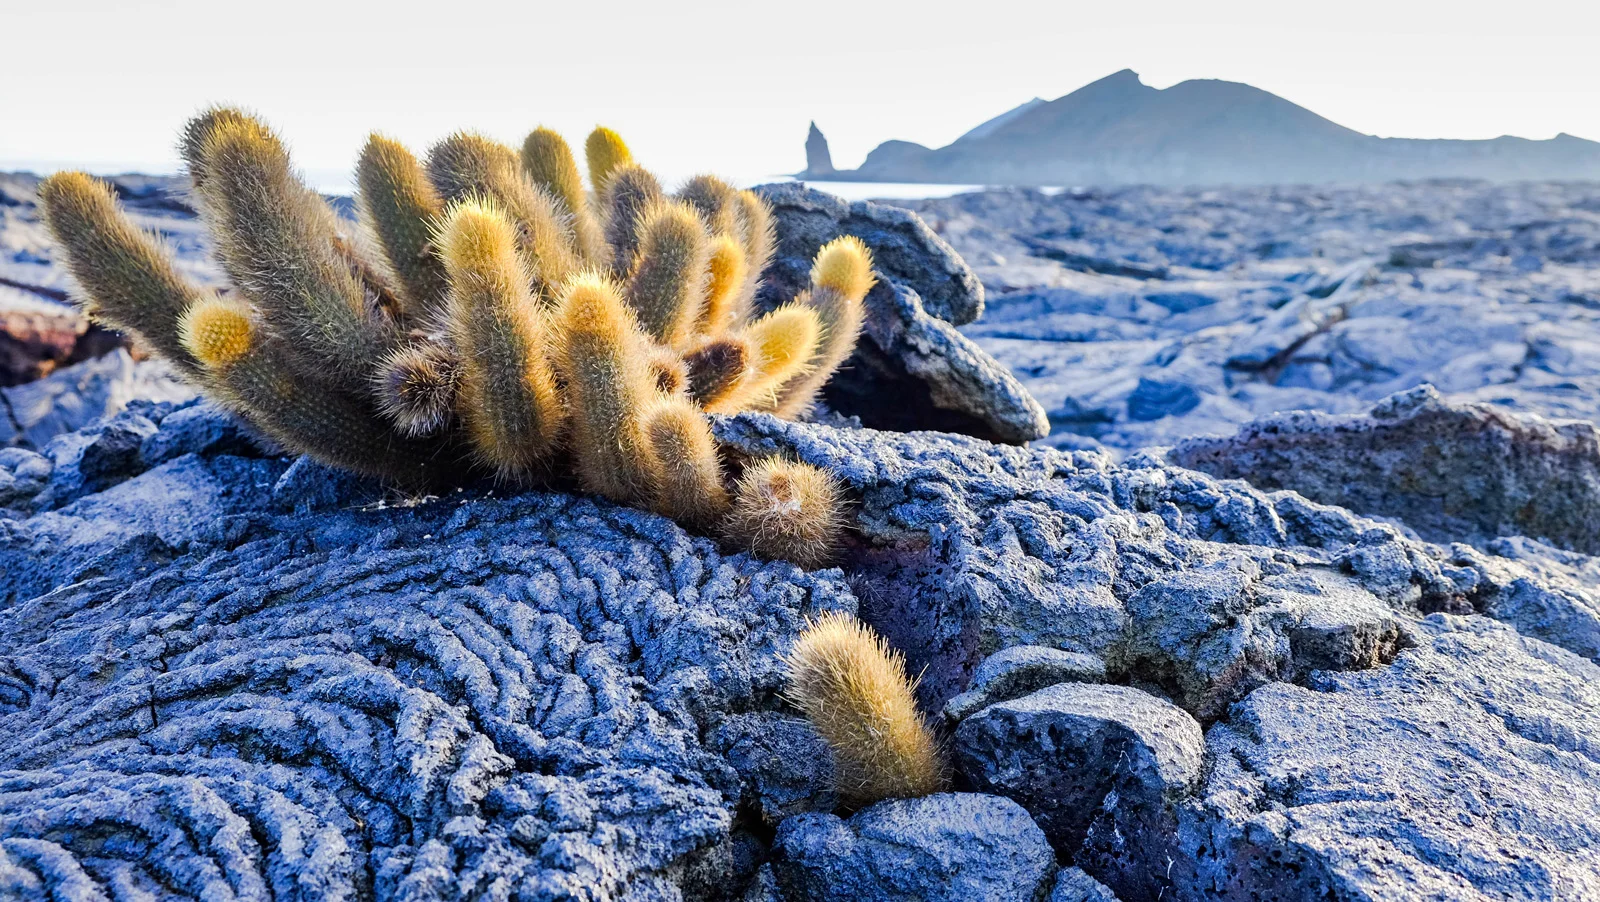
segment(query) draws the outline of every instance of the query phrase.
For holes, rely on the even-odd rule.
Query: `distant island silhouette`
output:
[[[834,170],[825,137],[813,122],[806,144],[808,168],[798,177],[837,180],[1035,186],[1145,183],[1169,185],[1358,182],[1450,178],[1508,180],[1600,180],[1600,143],[1564,134],[1543,141],[1507,136],[1486,140],[1382,138],[1349,129],[1272,93],[1245,84],[1218,80],[1188,80],[1162,90],[1146,86],[1134,71],[1124,69],[1050,102],[1035,98],[972,129],[947,146],[934,148],[896,139],[879,144],[856,170]]]

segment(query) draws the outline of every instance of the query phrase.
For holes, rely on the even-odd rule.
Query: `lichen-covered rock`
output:
[[[776,256],[765,273],[761,301],[768,306],[784,303],[808,286],[811,263],[819,247],[843,233],[858,236],[872,248],[880,282],[868,296],[862,336],[852,357],[826,387],[824,397],[830,407],[878,429],[933,429],[957,432],[1017,445],[1049,434],[1046,412],[1008,370],[953,327],[976,319],[983,311],[983,288],[966,264],[915,215],[903,209],[867,202],[850,203],[792,182],[758,188],[773,207],[779,238]]]
[[[1034,902],[1043,896],[1055,871],[1055,858],[1041,830],[1015,802],[995,796],[963,793],[942,793],[920,798],[880,802],[844,820],[830,814],[801,815],[784,821],[775,839],[773,869],[787,902]]]
[[[1171,866],[1169,898],[1185,900],[1297,900],[1492,899],[1543,900],[1600,898],[1600,718],[1600,667],[1484,619],[1434,615],[1421,623],[1428,639],[1380,670],[1319,674],[1307,688],[1280,683],[1258,689],[1206,735],[1212,768],[1202,798],[1187,808],[1178,834],[1184,847]],[[1118,873],[1085,865],[1099,879],[1121,892]]]
[[[1105,662],[1092,655],[1032,645],[1017,645],[988,656],[975,670],[969,688],[946,705],[943,712],[946,720],[953,725],[973,713],[994,703],[1019,698],[1051,685],[1063,682],[1104,682],[1106,674]]]
[[[1015,700],[997,703],[967,718],[954,733],[952,751],[957,769],[975,790],[1013,798],[1032,814],[1058,852],[1071,857],[1089,838],[1091,846],[1113,841],[1137,849],[1141,860],[1159,859],[1155,852],[1173,832],[1174,807],[1200,784],[1205,750],[1200,725],[1181,708],[1127,686],[1061,683]]]

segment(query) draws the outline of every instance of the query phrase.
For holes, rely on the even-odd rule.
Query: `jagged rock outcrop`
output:
[[[802,177],[824,178],[834,174],[836,170],[832,161],[827,140],[814,121],[810,124],[805,144],[806,164]]]
[[[773,762],[774,742],[814,748],[814,735],[782,713],[780,656],[808,614],[854,607],[910,656],[928,712],[1008,667],[983,661],[1018,644],[1065,650],[1045,697],[1131,698],[1207,729],[1201,780],[1140,781],[1104,753],[1105,781],[1080,787],[1078,806],[1098,811],[1079,845],[1055,851],[1126,900],[1334,891],[1337,898],[1383,898],[1438,886],[1506,887],[1482,842],[1516,835],[1532,885],[1584,889],[1599,876],[1600,837],[1576,815],[1600,789],[1589,738],[1600,709],[1594,665],[1478,616],[1421,621],[1428,611],[1495,611],[1509,567],[1556,608],[1566,595],[1524,565],[1410,541],[1394,528],[1287,493],[1268,494],[1144,457],[1117,466],[1104,454],[1001,447],[963,436],[883,433],[741,416],[714,425],[732,455],[782,452],[837,472],[856,506],[841,570],[810,572],[729,553],[661,518],[566,494],[469,487],[441,498],[398,499],[370,484],[254,450],[223,416],[200,406],[138,405],[12,468],[38,488],[0,524],[0,732],[14,739],[0,747],[0,884],[12,895],[123,892],[163,898],[384,898],[795,899],[794,881],[825,887],[842,864],[813,857],[797,879],[785,840],[813,821],[862,840],[861,823],[834,818],[813,761]],[[957,879],[929,859],[901,858],[908,886],[930,897],[1018,872],[962,843],[959,817],[928,816],[883,849],[939,848],[968,862]],[[1352,798],[1343,761],[1389,761],[1371,799],[1322,813],[1321,800]],[[1062,705],[1103,718],[1102,752],[1149,731],[1117,726],[1140,706]],[[1015,730],[1009,754],[1027,756],[1047,730]],[[1058,863],[1048,854],[1035,884],[1006,880],[1047,895]],[[1485,755],[1471,768],[1448,766],[1468,740]],[[1291,829],[1300,809],[1315,829],[1309,839]],[[1406,832],[1427,837],[1427,850],[1399,844]]]

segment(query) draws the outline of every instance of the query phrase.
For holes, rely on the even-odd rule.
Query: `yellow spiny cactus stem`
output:
[[[448,211],[438,240],[449,283],[448,319],[451,338],[460,360],[460,383],[457,391],[458,409],[475,455],[505,479],[539,475],[555,448],[565,417],[548,354],[549,325],[529,292],[527,275],[518,253],[516,228],[491,200],[479,199],[457,203]]]
[[[597,195],[604,195],[613,176],[619,169],[633,163],[632,153],[617,133],[608,128],[597,126],[590,134],[584,144],[591,185]]]
[[[191,183],[197,190],[202,189],[209,174],[204,159],[204,148],[212,133],[223,124],[239,125],[257,123],[256,117],[236,108],[215,106],[207,109],[186,123],[179,142],[180,155],[185,161]]]
[[[603,195],[598,193],[605,213],[605,236],[613,254],[612,263],[614,271],[625,275],[632,265],[638,245],[638,229],[642,214],[660,201],[663,195],[659,182],[651,173],[638,166],[629,165],[618,169]]]
[[[478,197],[491,198],[518,228],[518,243],[534,272],[530,273],[542,290],[541,300],[552,301],[561,284],[580,268],[575,249],[569,236],[568,220],[554,199],[524,176],[517,155],[511,148],[475,133],[457,132],[430,148],[427,164],[427,174],[447,205]]]
[[[257,329],[250,305],[234,299],[210,297],[197,300],[187,308],[180,322],[179,334],[184,347],[192,357],[209,370],[226,371],[250,352],[257,342]]]
[[[693,209],[681,203],[663,202],[648,209],[642,214],[639,226],[639,248],[626,286],[626,297],[646,332],[657,341],[672,348],[681,348],[692,338],[700,315],[708,276],[709,241],[699,217]]]
[[[723,528],[729,540],[763,558],[788,560],[810,570],[828,565],[835,554],[842,530],[844,500],[838,481],[827,472],[808,464],[772,457],[750,463],[738,481],[734,502]]]
[[[640,418],[646,403],[657,394],[649,364],[649,344],[613,281],[594,274],[583,274],[569,281],[558,309],[560,320],[558,343],[561,371],[566,383],[571,421],[571,445],[580,482],[586,489],[626,504],[648,498],[649,484],[646,447]]]
[[[236,411],[291,453],[304,454],[333,466],[419,488],[433,480],[430,461],[438,457],[438,445],[415,443],[397,436],[364,402],[345,391],[344,387],[300,374],[287,358],[290,353],[283,342],[263,332],[254,321],[254,311],[240,300],[216,297],[199,300],[186,311],[180,329],[188,351],[207,368],[207,386],[221,403]]]
[[[684,356],[688,371],[688,391],[701,408],[710,413],[733,413],[740,409],[741,401],[747,394],[747,384],[754,374],[751,368],[753,353],[749,343],[740,335],[726,335],[705,342]]]
[[[794,417],[810,409],[817,394],[832,375],[850,356],[858,339],[864,315],[864,300],[874,283],[870,250],[857,238],[847,235],[835,239],[822,247],[815,258],[811,276],[811,288],[803,300],[815,309],[821,318],[823,333],[810,372],[788,382],[780,392],[780,399],[775,409],[779,416]]]
[[[179,322],[190,305],[202,298],[202,292],[177,272],[167,251],[154,236],[135,226],[120,209],[111,186],[80,172],[62,172],[47,178],[38,189],[44,220],[52,236],[64,252],[68,270],[87,298],[80,302],[87,313],[108,326],[129,333],[191,375],[197,375],[201,369],[180,341]]]
[[[915,684],[907,675],[903,658],[878,635],[849,614],[834,611],[809,623],[785,659],[788,679],[785,697],[808,718],[835,753],[837,793],[846,804],[863,805],[889,798],[919,797],[943,790],[947,783],[946,769],[937,741],[915,706]]]
[[[874,284],[872,253],[860,239],[850,235],[845,235],[837,238],[822,247],[814,259],[811,275],[811,282],[814,287],[831,289],[849,298],[864,298]]]
[[[714,441],[704,414],[683,395],[654,398],[643,412],[644,433],[650,449],[651,507],[657,512],[687,525],[704,527],[714,523],[727,512],[729,502]]]
[[[680,200],[695,209],[713,235],[742,236],[741,212],[737,189],[722,179],[711,175],[701,175],[693,178],[680,189],[677,195]]]
[[[574,241],[584,264],[592,268],[602,268],[610,264],[610,249],[586,199],[583,182],[570,147],[560,135],[551,129],[541,127],[530,133],[525,140],[521,152],[522,169],[533,183],[544,190],[561,205],[563,213],[570,217]]]
[[[431,341],[398,348],[383,359],[374,378],[374,390],[381,412],[391,420],[402,435],[415,438],[443,433],[453,421],[459,375],[458,362],[445,347]]]
[[[443,210],[443,203],[414,155],[401,143],[372,132],[357,162],[358,206],[360,218],[379,243],[390,266],[402,301],[402,315],[405,325],[418,325],[442,307],[446,288],[442,264],[432,249],[432,233]]]
[[[750,326],[747,333],[754,349],[752,365],[754,372],[748,390],[751,407],[760,410],[770,410],[777,402],[781,390],[786,383],[807,373],[817,355],[824,328],[821,318],[815,309],[802,301],[777,307]]]
[[[738,196],[742,228],[742,238],[746,254],[746,279],[737,297],[736,309],[741,311],[748,310],[753,303],[759,284],[760,275],[771,261],[777,246],[776,224],[770,207],[765,200],[750,190],[742,190]]]
[[[701,333],[715,335],[726,331],[734,321],[742,316],[739,296],[748,276],[745,251],[740,241],[731,235],[721,234],[713,239],[709,250],[708,275],[704,301],[699,318],[698,328]]]
[[[254,120],[227,118],[219,120],[204,138],[197,160],[207,174],[198,191],[203,213],[212,224],[219,257],[229,276],[276,334],[294,338],[285,347],[306,372],[332,371],[364,383],[373,366],[397,342],[396,326],[370,304],[367,286],[354,274],[332,212],[322,198],[298,180],[282,143],[269,129]]]

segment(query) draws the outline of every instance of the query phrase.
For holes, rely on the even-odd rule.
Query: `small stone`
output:
[[[772,867],[785,898],[793,902],[971,902],[1033,902],[1041,896],[1056,869],[1054,855],[1039,827],[1017,803],[996,796],[964,793],[941,793],[921,798],[884,801],[859,812],[847,821],[831,814],[805,814],[788,819],[780,826],[774,843]]]

